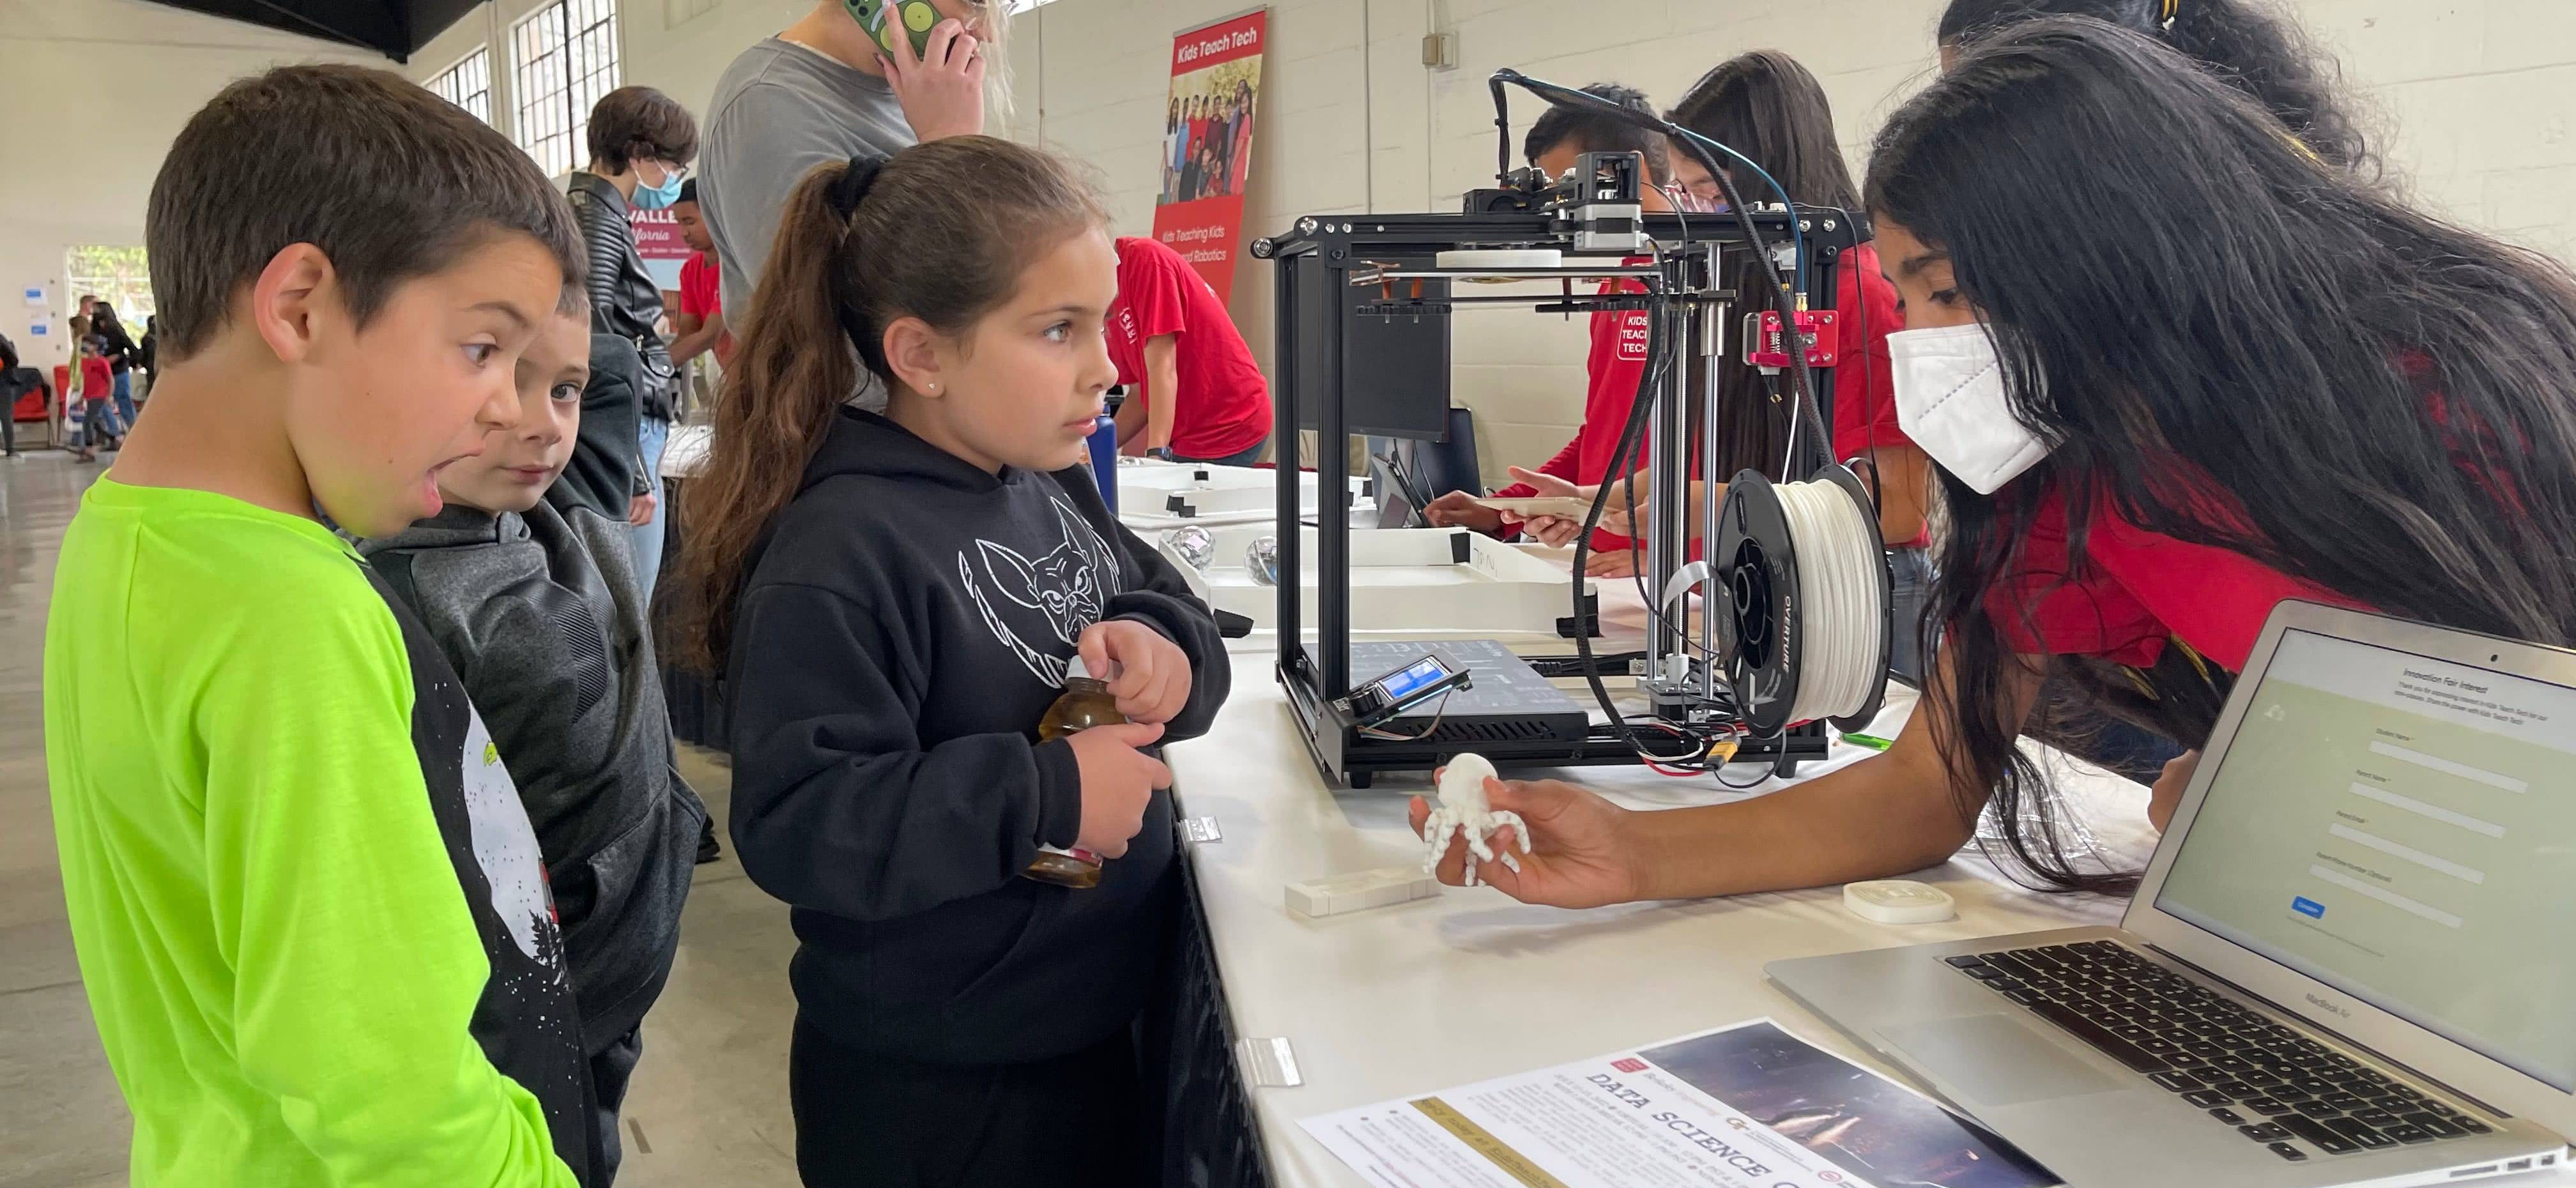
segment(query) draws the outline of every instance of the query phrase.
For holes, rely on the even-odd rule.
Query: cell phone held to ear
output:
[[[909,34],[916,59],[926,57],[929,32],[942,19],[936,9],[925,0],[844,0],[844,7],[889,58],[895,54],[894,38],[900,32]]]

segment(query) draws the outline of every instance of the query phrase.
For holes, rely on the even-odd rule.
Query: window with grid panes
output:
[[[429,81],[427,88],[488,124],[491,122],[490,101],[490,56],[486,47],[477,47],[472,53]]]
[[[559,175],[587,162],[585,136],[588,113],[598,100],[619,85],[620,69],[615,0],[558,0],[525,17],[512,29],[518,142],[549,175]]]

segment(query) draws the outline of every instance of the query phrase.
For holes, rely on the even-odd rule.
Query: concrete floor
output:
[[[96,1038],[66,922],[45,778],[41,705],[41,659],[46,610],[61,536],[82,491],[102,468],[77,465],[57,451],[0,463],[0,1188],[99,1188],[125,1184],[130,1121]],[[784,908],[752,885],[729,856],[698,869],[674,974],[645,1027],[645,1053],[629,1097],[622,1188],[762,1188],[796,1184],[784,1068],[793,1007],[784,972],[793,944]],[[683,752],[680,766],[723,824],[729,805],[729,775],[706,754]]]

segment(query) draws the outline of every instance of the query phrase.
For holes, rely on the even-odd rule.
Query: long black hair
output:
[[[1942,47],[1963,49],[1980,38],[2027,19],[2050,16],[2088,16],[2155,38],[2249,93],[2320,159],[2340,168],[2369,172],[2377,168],[2350,99],[2343,93],[2334,59],[2316,50],[2296,23],[2255,0],[1951,0],[1940,20],[1936,34]]]
[[[1665,115],[1666,120],[1734,149],[1769,173],[1798,205],[1858,210],[1861,200],[1836,138],[1830,105],[1816,77],[1793,58],[1778,50],[1757,50],[1725,60],[1703,74]],[[1751,467],[1776,478],[1804,478],[1779,473],[1792,408],[1772,401],[1761,376],[1730,355],[1721,365],[1719,419],[1713,439],[1724,475]],[[1741,309],[1769,309],[1765,276],[1758,262],[1748,262],[1739,270],[1737,287]],[[1750,171],[1730,171],[1747,201],[1778,200]]]
[[[1949,255],[1961,297],[1982,313],[1996,344],[2014,415],[2054,448],[2042,464],[1988,498],[1943,474],[1951,524],[1929,613],[1949,630],[1953,696],[1928,698],[1963,814],[1972,816],[1991,788],[2017,859],[2050,886],[2117,891],[2135,878],[2074,871],[2059,844],[2044,781],[2013,746],[2019,726],[1996,712],[2012,659],[1987,597],[2022,558],[2024,535],[2049,491],[2064,496],[2069,577],[2085,577],[2087,535],[2105,514],[2187,542],[2222,548],[2394,615],[2559,646],[2576,636],[2576,283],[2562,266],[2408,208],[2379,187],[2309,157],[2256,102],[2154,40],[2095,20],[2034,20],[1980,41],[1949,75],[1902,106],[1877,137],[1866,196],[1876,220]],[[2156,675],[2085,666],[2068,674],[2109,704],[2194,746],[2206,739],[2219,699],[2174,679],[2189,651],[2171,646]]]
[[[1857,210],[1860,198],[1836,137],[1830,105],[1817,78],[1788,54],[1775,50],[1756,50],[1723,61],[1700,77],[1663,118],[1735,149],[1773,175],[1799,204]],[[1750,176],[1737,179],[1749,199],[1760,187]]]

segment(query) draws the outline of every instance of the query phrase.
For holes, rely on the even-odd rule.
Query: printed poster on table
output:
[[[1397,1188],[2046,1188],[2058,1179],[1999,1137],[1905,1087],[1807,1043],[1764,1019],[1547,1069],[1303,1120],[1307,1133],[1373,1184]]]
[[[1162,178],[1152,235],[1182,255],[1222,300],[1230,301],[1233,275],[1240,248],[1245,194],[1248,189],[1267,13],[1264,8],[1176,35],[1161,165]]]

